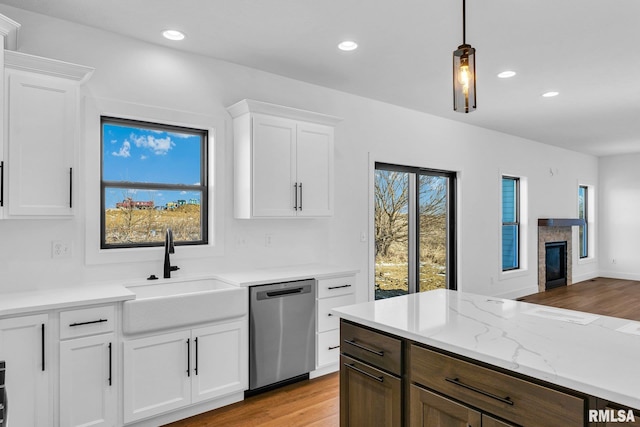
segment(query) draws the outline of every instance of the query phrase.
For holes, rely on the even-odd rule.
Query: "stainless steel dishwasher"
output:
[[[255,286],[250,288],[250,340],[249,393],[291,380],[307,377],[309,372],[315,368],[315,279]]]

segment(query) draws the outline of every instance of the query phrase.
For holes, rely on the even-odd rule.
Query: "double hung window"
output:
[[[172,228],[175,244],[182,245],[207,244],[208,236],[207,211],[208,207],[207,174],[208,131],[204,130],[107,117],[101,117],[101,249],[134,247],[159,246],[163,244],[167,227]]]

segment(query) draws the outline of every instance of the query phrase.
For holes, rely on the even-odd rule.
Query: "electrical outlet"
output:
[[[273,243],[273,235],[268,233],[266,234],[265,235],[265,247],[271,247]]]
[[[365,243],[366,243],[367,239],[367,235],[366,232],[362,231],[360,234],[360,242]]]
[[[65,241],[56,240],[52,241],[51,254],[52,258],[57,259],[66,258],[70,258],[71,254],[71,247],[69,242]]]

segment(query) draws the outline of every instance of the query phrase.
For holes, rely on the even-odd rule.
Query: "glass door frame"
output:
[[[408,239],[408,255],[409,265],[415,268],[408,268],[408,293],[414,293],[418,291],[418,280],[420,273],[419,252],[420,248],[417,230],[420,230],[420,215],[417,214],[418,210],[416,206],[419,202],[420,190],[417,178],[421,175],[427,175],[448,178],[446,206],[447,211],[446,218],[446,233],[447,237],[446,248],[446,289],[457,290],[457,229],[456,225],[457,217],[457,172],[434,169],[407,166],[375,161],[373,167],[374,180],[376,171],[380,169],[389,171],[404,172],[409,174],[409,192],[415,196],[409,198]],[[373,266],[373,282],[371,286],[375,289],[375,252],[372,260]],[[371,212],[372,223],[375,221],[375,214]]]

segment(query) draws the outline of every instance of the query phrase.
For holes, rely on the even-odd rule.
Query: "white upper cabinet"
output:
[[[79,128],[78,112],[80,84],[89,78],[94,69],[86,67],[11,51],[4,51],[4,89],[5,95],[3,120],[4,130],[3,135],[4,139],[2,173],[4,216],[8,218],[49,217],[55,218],[73,215],[77,192],[74,186],[78,182],[77,155]]]
[[[333,215],[333,162],[334,128],[341,119],[331,116],[250,100],[243,100],[227,108],[234,120],[234,212],[236,218],[324,217]]]

